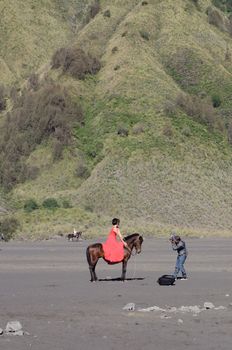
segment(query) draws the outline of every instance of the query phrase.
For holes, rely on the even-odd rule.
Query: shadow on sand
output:
[[[121,281],[123,280],[119,277],[117,278],[112,278],[98,279],[98,281],[106,281],[104,282],[113,281]],[[144,278],[125,278],[125,281],[136,281],[134,280],[140,281],[146,279]]]

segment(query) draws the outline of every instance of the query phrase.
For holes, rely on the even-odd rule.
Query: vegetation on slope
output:
[[[22,78],[26,78],[35,71],[49,62],[49,58],[53,53],[56,48],[63,45],[77,35],[78,30],[83,26],[90,14],[89,13],[94,2],[90,0],[61,0],[57,1],[53,0],[46,1],[42,0],[2,0],[0,6],[1,19],[0,22],[0,29],[1,33],[0,38],[0,63],[1,83],[8,85],[13,83],[19,85]]]
[[[121,217],[125,231],[141,230],[141,232],[155,234],[167,232],[174,227],[187,234],[228,232],[231,228],[231,145],[232,136],[231,109],[231,63],[230,53],[232,41],[230,32],[210,21],[209,6],[215,9],[210,1],[164,1],[152,0],[144,2],[138,1],[111,1],[103,0],[94,17],[79,33],[71,43],[57,45],[56,50],[62,47],[62,53],[82,51],[89,57],[93,57],[102,64],[96,76],[88,75],[83,77],[70,73],[62,63],[47,72],[47,79],[51,79],[68,91],[71,100],[83,106],[83,126],[73,128],[72,144],[67,145],[62,157],[54,161],[52,155],[51,138],[30,150],[25,160],[26,165],[36,166],[39,170],[35,179],[28,180],[23,184],[18,185],[11,191],[11,204],[17,209],[15,215],[21,224],[20,232],[31,237],[32,227],[34,234],[42,236],[49,234],[66,232],[76,225],[87,234],[105,234],[112,215]],[[49,209],[42,207],[45,198],[55,198],[60,207]],[[25,202],[34,199],[38,205],[30,214],[24,210]],[[229,16],[217,10],[222,19],[229,22]],[[63,206],[64,201],[69,203],[68,207]]]

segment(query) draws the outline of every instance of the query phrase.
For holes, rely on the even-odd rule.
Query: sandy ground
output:
[[[145,239],[142,253],[131,258],[128,267],[127,279],[125,283],[117,280],[121,273],[121,264],[110,266],[100,260],[96,273],[101,280],[96,283],[91,283],[85,255],[86,247],[93,241],[69,242],[63,238],[55,240],[39,242],[13,242],[0,244],[0,327],[4,329],[8,321],[19,320],[26,334],[22,336],[4,335],[0,337],[0,350],[66,350],[93,349],[110,350],[123,349],[125,344],[127,349],[160,350],[174,349],[205,350],[232,350],[232,268],[231,239],[186,239],[190,254],[185,265],[190,278],[186,281],[177,281],[175,286],[159,286],[156,281],[160,275],[172,272],[175,263],[176,253],[171,250],[168,240],[149,238]],[[182,306],[189,306],[199,305],[202,311],[198,313],[178,310]],[[215,309],[202,310],[205,301],[214,303]],[[135,311],[126,311],[122,309],[128,303],[135,303]],[[156,306],[165,310],[149,311],[138,310]],[[169,309],[174,306],[178,309]]]

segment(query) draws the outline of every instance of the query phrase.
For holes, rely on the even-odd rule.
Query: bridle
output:
[[[131,256],[134,256],[138,254],[137,245],[138,244],[134,243],[131,250],[129,247],[130,251]],[[136,239],[136,240],[140,240],[140,236],[139,235]],[[141,245],[143,243],[140,243],[140,247]],[[132,251],[135,250],[135,252]]]

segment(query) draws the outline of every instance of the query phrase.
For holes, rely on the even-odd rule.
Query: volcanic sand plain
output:
[[[0,338],[0,350],[61,350],[88,349],[115,350],[124,348],[136,350],[196,349],[213,350],[231,350],[232,338],[232,268],[231,239],[217,238],[186,238],[189,254],[186,265],[189,278],[185,281],[177,280],[174,286],[161,286],[156,282],[159,276],[173,272],[176,257],[176,253],[172,251],[168,239],[154,238],[145,238],[141,254],[132,256],[127,268],[127,279],[124,283],[119,280],[121,273],[121,264],[111,266],[100,260],[96,269],[99,281],[91,284],[85,253],[86,248],[94,240],[85,240],[74,242],[67,241],[63,236],[56,239],[33,242],[23,242],[15,241],[0,244],[0,295],[1,301],[0,326],[4,331],[7,322],[17,320],[22,324],[24,335],[20,336],[3,334]],[[122,308],[129,303],[134,303],[134,310],[127,311]],[[204,309],[204,302],[210,302],[215,306],[211,309]],[[105,239],[98,239],[99,243]]]

